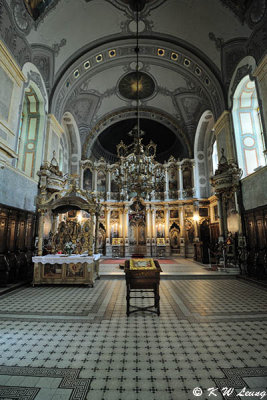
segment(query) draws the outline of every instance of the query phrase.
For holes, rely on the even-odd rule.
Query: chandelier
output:
[[[137,122],[133,129],[128,133],[133,139],[133,143],[127,146],[121,141],[119,145],[117,145],[117,154],[119,159],[118,166],[115,172],[115,180],[119,187],[122,198],[126,198],[128,194],[135,194],[139,197],[150,199],[153,192],[159,192],[163,191],[164,179],[164,173],[163,166],[155,161],[156,149],[156,144],[151,141],[147,146],[142,143],[143,137],[145,133],[140,128],[139,96],[140,88],[142,91],[142,83],[140,78],[139,65],[139,31],[138,27],[139,21],[139,15],[140,5],[139,0],[136,0],[135,6],[136,16],[136,46],[135,50],[136,54],[136,82],[133,82],[131,86],[132,90],[136,93]]]

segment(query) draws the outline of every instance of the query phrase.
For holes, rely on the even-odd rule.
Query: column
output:
[[[94,253],[97,254],[98,254],[98,239],[99,223],[99,213],[97,212],[95,216],[95,240]]]
[[[111,256],[112,252],[110,242],[110,209],[106,209],[106,256]]]
[[[169,168],[165,167],[165,185],[164,198],[166,201],[169,197],[169,182],[168,169]]]
[[[111,192],[111,172],[109,171],[107,171],[106,178],[106,195],[107,200],[110,200]]]
[[[80,188],[83,189],[84,189],[84,174],[85,168],[84,170],[83,166],[81,166],[81,170],[80,183]]]
[[[129,217],[128,213],[129,209],[127,205],[127,208],[125,205],[124,214],[124,235],[125,239],[128,238],[128,227]]]
[[[184,219],[184,213],[183,206],[179,206],[179,213],[180,231],[180,255],[184,257],[185,257],[185,236]]]
[[[197,201],[194,205],[194,216],[197,216],[194,218],[193,216],[194,226],[194,240],[195,242],[199,242],[199,206]]]
[[[151,239],[151,211],[149,205],[147,205],[146,208],[146,235],[147,239]]]
[[[224,239],[224,231],[223,216],[222,199],[222,194],[218,194],[220,195],[217,195],[218,203],[218,208],[219,226],[219,232],[220,238],[219,236],[219,241],[223,241]]]
[[[128,213],[129,209],[128,206],[125,206],[124,211],[124,216],[123,214],[124,220],[124,243],[125,253],[124,251],[125,257],[129,256],[129,246],[128,233],[128,229],[129,217]]]
[[[146,207],[146,255],[147,257],[151,257],[151,227],[151,214],[150,205],[147,204]]]
[[[167,207],[166,206],[164,210],[165,222],[165,238],[166,240],[169,236],[169,214],[170,214],[168,206]]]
[[[170,255],[170,247],[169,230],[169,225],[170,211],[168,206],[166,206],[164,211],[165,215],[165,240],[166,244],[165,255],[168,256]]]
[[[94,228],[93,230],[94,225],[93,216],[91,212],[90,213],[90,231],[89,242],[88,255],[91,256],[93,255],[93,251],[94,237]]]
[[[123,210],[119,210],[119,230],[118,228],[119,233],[119,237],[122,238],[123,236]]]
[[[109,238],[110,241],[110,212],[111,214],[110,209],[107,209],[106,212],[106,234],[107,238]]]
[[[93,171],[93,188],[94,192],[97,192],[97,171],[95,168]]]
[[[151,232],[152,236],[151,245],[151,257],[156,256],[157,251],[156,242],[156,211],[153,207],[152,209],[151,216]]]
[[[151,228],[152,238],[156,238],[156,211],[153,207],[152,211],[151,226]]]
[[[195,197],[196,195],[196,190],[195,186],[196,182],[195,176],[196,170],[195,163],[196,162],[192,161],[192,190],[193,194],[192,192],[192,197]]]
[[[179,189],[178,191],[179,195],[179,199],[183,199],[183,178],[182,169],[181,165],[178,166],[179,182]]]
[[[42,256],[43,248],[43,237],[44,219],[44,210],[38,210],[39,212],[39,216],[38,233],[38,256]]]

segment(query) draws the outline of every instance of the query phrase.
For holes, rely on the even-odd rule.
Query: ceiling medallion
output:
[[[144,99],[150,97],[154,93],[155,89],[155,84],[152,78],[147,74],[143,72],[131,72],[124,76],[120,81],[118,86],[119,92],[123,97],[132,100],[137,100],[137,93],[139,99]]]

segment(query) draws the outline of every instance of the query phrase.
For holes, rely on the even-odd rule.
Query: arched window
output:
[[[217,142],[215,141],[212,147],[212,171],[214,175],[215,173],[215,172],[218,168],[218,155],[217,146]]]
[[[40,167],[42,156],[43,145],[44,125],[45,116],[43,99],[38,95],[36,90],[31,86],[25,90],[25,94],[21,119],[20,123],[18,147],[18,168],[24,172],[28,176],[34,179],[38,178],[36,174]]]
[[[252,173],[258,168],[265,165],[264,151],[265,147],[262,127],[256,90],[255,83],[250,80],[249,76],[245,76],[241,81],[237,87],[234,95],[233,104],[233,112],[232,110],[233,117],[235,137],[239,167],[243,169],[243,177],[244,177]]]

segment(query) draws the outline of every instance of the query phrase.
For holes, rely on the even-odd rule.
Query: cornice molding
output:
[[[23,86],[21,85],[27,80],[25,76],[22,72],[20,68],[4,43],[0,40],[0,56],[1,62],[5,67],[16,82],[19,86]]]

